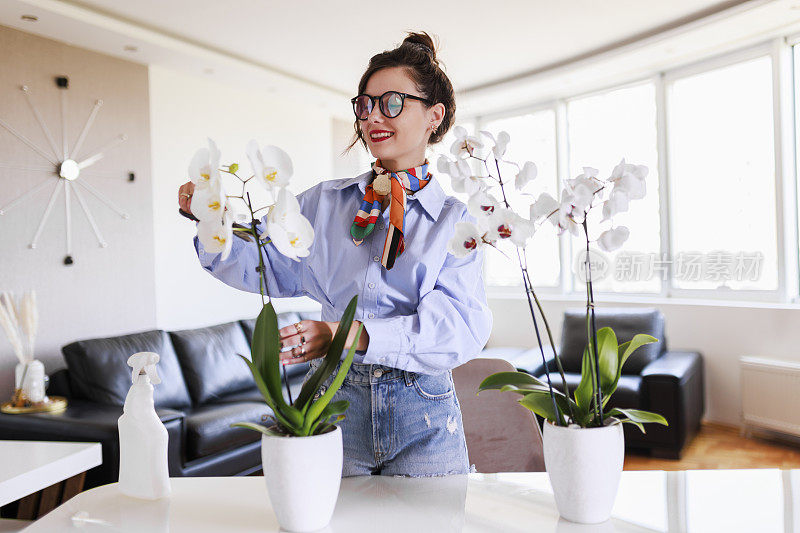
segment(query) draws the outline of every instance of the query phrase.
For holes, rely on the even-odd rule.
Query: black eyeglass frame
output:
[[[395,118],[401,114],[404,109],[405,99],[409,99],[421,101],[430,107],[434,104],[431,100],[417,96],[397,91],[388,91],[378,96],[371,96],[365,93],[362,93],[352,98],[351,103],[357,120],[364,121],[368,119],[374,108],[375,104],[375,100],[378,100],[378,106],[382,114],[388,118]],[[384,108],[383,99],[385,96],[392,93],[401,96],[401,107],[399,112],[393,116],[389,115]],[[361,96],[365,96],[370,99],[370,108],[366,117],[362,118],[359,117],[356,111],[356,102]]]

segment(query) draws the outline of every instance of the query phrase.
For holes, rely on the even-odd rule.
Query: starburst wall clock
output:
[[[0,161],[0,168],[47,173],[54,179],[47,179],[0,207],[0,216],[4,216],[13,209],[32,201],[35,194],[48,187],[52,189],[28,248],[35,249],[56,203],[63,194],[66,237],[66,254],[62,263],[69,265],[74,263],[72,244],[72,213],[73,195],[88,222],[100,247],[105,248],[107,243],[84,195],[85,191],[125,220],[130,216],[116,205],[92,185],[87,178],[109,175],[87,170],[104,157],[106,153],[127,140],[127,135],[121,134],[110,140],[99,148],[85,154],[81,152],[85,140],[103,104],[103,99],[96,100],[75,142],[70,146],[68,135],[66,94],[69,88],[69,79],[65,76],[58,76],[54,80],[60,94],[61,144],[58,144],[34,102],[31,88],[25,85],[20,87],[36,121],[48,142],[49,148],[38,146],[0,116],[0,126],[28,148],[43,158],[48,164],[40,166],[17,164],[11,161]],[[128,175],[128,181],[135,181],[135,176],[131,171]]]

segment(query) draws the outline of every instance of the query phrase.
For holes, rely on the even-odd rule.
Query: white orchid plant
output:
[[[575,424],[582,427],[603,426],[607,417],[635,424],[643,431],[645,422],[668,423],[661,415],[638,410],[616,408],[604,413],[604,408],[617,387],[624,362],[639,346],[658,341],[653,337],[642,333],[619,345],[612,328],[596,329],[591,274],[588,261],[591,242],[608,252],[619,249],[631,233],[626,226],[613,226],[613,217],[628,210],[630,201],[644,198],[648,167],[620,161],[606,180],[598,178],[598,169],[584,167],[581,174],[565,182],[558,200],[543,192],[530,205],[527,218],[511,209],[500,166],[515,168],[514,189],[521,194],[536,197],[527,191],[538,176],[537,165],[529,160],[521,165],[504,158],[511,136],[502,131],[496,135],[482,130],[479,136],[472,136],[461,126],[453,128],[456,139],[451,148],[451,157],[442,155],[437,162],[438,171],[451,177],[454,191],[468,194],[468,212],[477,219],[477,224],[462,222],[456,223],[454,236],[448,243],[448,252],[461,258],[488,245],[497,249],[499,242],[508,241],[515,245],[519,264],[545,372],[546,383],[524,372],[502,372],[487,377],[479,387],[479,391],[490,389],[515,392],[521,395],[520,404],[557,425]],[[579,238],[582,232],[586,243],[587,317],[587,347],[583,355],[581,382],[571,395],[560,359],[556,350],[550,328],[531,281],[525,249],[529,241],[548,222],[561,234],[567,232]],[[562,382],[562,390],[554,389],[534,308],[535,303],[542,318]],[[608,222],[611,226],[594,239],[590,240],[587,220],[589,212],[599,207],[603,210],[601,223]],[[494,195],[498,191],[502,201]]]
[[[257,268],[263,307],[256,321],[251,347],[251,359],[239,354],[249,368],[266,403],[272,410],[275,424],[270,426],[241,421],[231,425],[277,436],[306,436],[318,434],[331,430],[336,422],[344,418],[344,412],[349,406],[347,401],[330,401],[341,385],[351,363],[363,326],[359,327],[354,340],[337,376],[324,394],[316,394],[322,384],[336,368],[353,321],[358,297],[353,297],[345,311],[324,360],[302,388],[297,399],[293,402],[284,367],[283,376],[288,398],[287,403],[281,390],[280,365],[281,343],[276,313],[269,297],[264,260],[264,247],[271,241],[280,253],[296,261],[309,255],[314,236],[313,227],[301,211],[298,199],[287,189],[293,173],[292,161],[284,151],[274,145],[260,148],[254,140],[247,143],[246,152],[253,174],[247,178],[240,177],[238,163],[220,166],[220,151],[210,138],[207,147],[197,151],[189,164],[189,176],[195,187],[191,204],[192,214],[198,219],[197,230],[198,238],[207,252],[221,253],[221,261],[229,256],[234,237],[241,238],[258,246],[259,264]],[[272,204],[255,209],[246,186],[253,181],[272,195]],[[230,174],[241,182],[241,192],[237,195],[228,195],[222,183],[222,173]],[[234,215],[232,200],[242,201],[249,212],[243,216]],[[266,209],[263,223],[256,215]]]

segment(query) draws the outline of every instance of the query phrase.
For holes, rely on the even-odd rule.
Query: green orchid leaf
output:
[[[558,424],[558,417],[554,409],[552,400],[548,392],[543,392],[531,391],[518,401],[521,405],[532,411],[545,419]]]
[[[327,391],[315,402],[311,405],[307,411],[306,416],[305,434],[309,434],[308,432],[312,424],[316,422],[320,417],[334,396],[341,386],[349,370],[353,360],[355,350],[362,331],[365,325],[360,324],[358,328],[353,342],[349,350],[337,373]]]
[[[543,393],[549,395],[549,390],[547,387],[535,386],[529,386],[529,388],[522,388],[511,385],[507,385],[500,389],[503,392],[513,392],[525,396],[529,394],[539,394]],[[554,394],[558,408],[564,413],[569,412],[570,404],[573,408],[577,407],[572,400],[567,398],[563,393],[554,389]]]
[[[652,412],[634,409],[629,409],[615,408],[608,412],[609,416],[622,415],[633,421],[641,423],[655,423],[668,426],[668,422],[662,415]]]
[[[599,371],[600,376],[601,390],[604,397],[610,397],[615,388],[619,362],[617,338],[613,330],[607,326],[597,331]]]
[[[499,389],[507,385],[535,385],[547,387],[547,384],[535,377],[525,372],[513,371],[508,372],[501,372],[489,375],[479,384],[478,393],[484,390]]]
[[[278,412],[291,422],[293,427],[303,427],[303,417],[299,410],[287,403],[283,396],[281,384],[279,356],[280,351],[279,340],[279,330],[277,322],[277,316],[271,302],[267,302],[263,307],[256,321],[251,349],[253,364],[262,378],[276,407],[274,411]]]
[[[638,348],[647,344],[658,342],[658,339],[652,336],[645,334],[636,334],[631,340],[619,345],[618,350],[619,364],[618,364],[615,378],[611,388],[611,392],[615,391],[618,385],[619,380],[621,376],[623,366],[628,359]]]
[[[584,350],[582,359],[581,380],[574,393],[575,397],[575,402],[581,411],[587,413],[591,411],[591,405],[593,398],[594,383],[593,362],[589,354],[588,345]]]
[[[238,422],[236,423],[230,424],[230,427],[238,427],[252,430],[260,432],[266,435],[273,436],[284,437],[288,435],[271,428],[266,427],[260,424],[251,423],[247,422]]]
[[[328,352],[323,361],[312,375],[303,386],[294,404],[305,414],[309,409],[310,401],[328,377],[332,374],[340,360],[346,341],[349,332],[351,328],[356,309],[358,296],[354,295],[350,301],[343,314],[338,326],[337,331],[330,345]]]
[[[294,432],[302,428],[302,419],[291,420],[286,417],[284,412],[280,411],[277,406],[260,374],[253,363],[247,358],[240,354],[236,354],[245,362],[252,374],[258,388],[262,395],[266,403],[270,408],[275,416],[277,421],[288,430]]]

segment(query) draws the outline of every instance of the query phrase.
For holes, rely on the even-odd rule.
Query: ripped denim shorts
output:
[[[456,395],[451,371],[435,375],[422,374],[385,366],[353,363],[341,387],[332,400],[349,400],[345,419],[337,423],[342,431],[344,453],[343,477],[365,475],[397,475],[417,477],[465,474],[470,471],[459,402]],[[324,382],[318,395],[326,391],[341,366],[341,360],[335,370]],[[313,359],[304,381],[308,380],[323,359]]]

